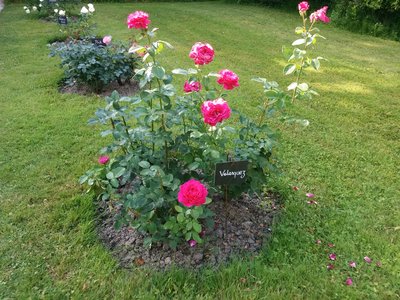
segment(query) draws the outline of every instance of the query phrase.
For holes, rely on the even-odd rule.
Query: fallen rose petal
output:
[[[328,247],[332,248],[335,247],[335,244],[331,243],[328,243]]]
[[[298,191],[300,189],[296,186],[294,186],[291,188],[295,191]]]
[[[337,260],[336,259],[336,254],[335,253],[331,253],[330,255],[329,253],[329,259],[333,261]]]
[[[371,258],[370,258],[367,256],[365,256],[364,259],[365,262],[370,263],[372,262]]]
[[[348,277],[345,282],[345,284],[349,286],[353,285],[353,283],[352,278]]]
[[[318,245],[322,243],[322,242],[319,238],[317,241],[316,239],[316,244],[318,244]]]
[[[312,193],[306,193],[306,197],[310,198],[314,198],[316,196]]]
[[[307,201],[307,204],[312,205],[316,205],[319,203],[313,200],[309,200],[311,201]]]
[[[188,243],[190,247],[195,247],[197,244],[198,243],[194,240],[189,240]]]
[[[351,262],[350,260],[349,265],[351,268],[356,268],[356,262],[352,261]]]
[[[376,264],[376,266],[380,268],[381,266],[382,268],[382,262],[381,261],[377,261]]]
[[[334,265],[332,264],[328,264],[327,266],[327,270],[333,270],[334,269]]]

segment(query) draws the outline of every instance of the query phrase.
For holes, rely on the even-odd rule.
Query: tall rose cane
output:
[[[309,18],[310,24],[307,29],[307,12],[309,8],[308,2],[304,1],[298,4],[299,13],[302,18],[303,24],[302,28],[296,28],[296,33],[302,34],[302,38],[297,40],[292,43],[292,46],[304,45],[303,49],[304,53],[298,52],[298,55],[302,55],[299,65],[300,65],[300,69],[297,73],[296,81],[289,85],[288,90],[293,90],[291,98],[292,103],[294,102],[297,96],[299,90],[306,91],[308,90],[308,85],[304,84],[299,84],[300,79],[304,69],[306,58],[305,53],[309,46],[315,45],[317,37],[325,38],[317,33],[312,34],[314,24],[319,20],[326,23],[330,22],[329,18],[326,14],[329,6],[325,6],[318,10],[312,13]],[[290,64],[285,67],[284,71],[286,75],[293,73],[297,69],[296,65]],[[319,60],[323,58],[320,57],[315,59],[311,63],[315,69],[319,69]]]

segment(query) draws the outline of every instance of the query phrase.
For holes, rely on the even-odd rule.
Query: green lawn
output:
[[[321,95],[308,103],[297,103],[290,113],[310,120],[311,125],[305,129],[279,124],[281,132],[279,154],[283,176],[272,185],[285,197],[285,207],[273,230],[273,236],[260,255],[251,260],[237,260],[217,270],[188,271],[174,270],[164,273],[145,270],[121,270],[111,255],[97,239],[94,223],[95,209],[91,198],[76,181],[95,162],[100,148],[106,142],[99,137],[99,129],[85,125],[103,100],[99,98],[58,94],[57,83],[62,74],[57,60],[48,58],[47,41],[57,34],[57,27],[25,15],[21,5],[7,5],[0,15],[0,299],[42,298],[55,299],[73,298],[98,299],[108,298],[125,299],[299,299],[303,298],[400,299],[400,84],[400,43],[350,33],[325,25],[319,26],[328,40],[320,44],[318,53],[329,59],[319,73],[311,72],[306,78]],[[296,38],[293,31],[299,20],[295,7],[293,14],[254,6],[239,6],[216,3],[150,3],[146,4],[97,4],[96,13],[99,34],[112,34],[114,39],[128,39],[132,33],[125,27],[126,14],[138,9],[149,11],[153,25],[160,28],[159,37],[172,43],[176,49],[165,56],[167,67],[191,67],[187,54],[195,41],[208,41],[216,49],[216,61],[206,69],[213,70],[228,68],[239,74],[241,86],[229,100],[232,107],[254,114],[262,89],[249,78],[259,76],[275,80],[286,86],[292,78],[282,76],[283,59],[279,53],[282,45],[288,45]],[[326,268],[330,251],[337,254],[336,268],[329,272]],[[319,205],[311,206],[306,204],[305,192],[313,192]],[[353,277],[354,286],[344,286],[347,276]],[[350,260],[357,261],[357,269],[351,270],[347,265]],[[374,260],[369,266],[362,261],[366,255]],[[290,190],[293,185],[301,187],[297,193]],[[382,268],[374,267],[377,260],[382,262]],[[329,241],[336,245],[331,249],[326,246]],[[324,243],[315,245],[318,238]]]

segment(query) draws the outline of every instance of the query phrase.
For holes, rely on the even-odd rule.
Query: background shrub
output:
[[[51,51],[50,56],[60,56],[61,60],[61,65],[64,70],[65,81],[69,84],[79,83],[86,84],[95,92],[100,92],[105,86],[114,81],[117,81],[122,84],[133,76],[134,70],[137,60],[135,56],[128,53],[128,47],[118,42],[108,46],[99,46],[94,44],[89,40],[78,41],[74,40],[66,43],[55,43],[50,46]]]

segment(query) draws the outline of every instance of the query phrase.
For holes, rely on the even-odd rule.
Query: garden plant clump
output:
[[[105,36],[103,39],[104,46],[95,44],[90,40],[74,40],[66,42],[59,42],[51,45],[51,56],[60,56],[61,60],[61,65],[64,70],[64,77],[66,85],[73,85],[80,84],[88,85],[93,92],[101,92],[106,86],[115,81],[122,85],[129,82],[134,73],[134,69],[137,64],[137,56],[127,52],[129,47],[119,42],[111,42],[111,36]]]
[[[128,53],[129,45],[124,43],[112,40],[112,36],[107,35],[97,40],[94,33],[95,25],[92,19],[93,14],[95,11],[94,5],[89,3],[88,5],[81,8],[79,17],[70,19],[71,21],[64,25],[60,24],[60,30],[66,37],[66,42],[56,42],[50,45],[50,56],[59,56],[61,59],[61,66],[64,71],[64,77],[63,82],[68,86],[88,86],[91,92],[101,93],[105,87],[116,81],[121,86],[125,84],[131,84],[131,79],[134,74],[134,70],[138,62],[138,56],[134,54]],[[66,17],[66,12],[63,10],[54,9],[55,15]]]
[[[214,228],[221,228],[226,231],[228,222],[216,225],[214,220],[227,218],[212,210],[212,199],[223,201],[225,206],[218,213],[226,211],[229,199],[234,198],[238,199],[243,192],[262,200],[264,196],[263,192],[270,177],[277,169],[274,148],[277,143],[274,132],[267,124],[268,119],[277,113],[286,120],[297,121],[285,115],[284,109],[298,100],[311,99],[316,93],[308,84],[300,81],[303,71],[309,67],[319,69],[321,57],[311,59],[309,50],[314,47],[320,35],[314,26],[317,21],[329,22],[325,7],[307,17],[308,3],[299,3],[299,11],[304,25],[295,29],[300,38],[291,44],[294,48],[282,50],[289,61],[284,71],[285,75],[295,74],[295,81],[288,86],[288,93],[282,90],[276,82],[261,78],[254,78],[264,86],[264,101],[259,105],[260,115],[252,119],[231,108],[227,100],[229,91],[239,87],[239,77],[233,70],[225,69],[214,72],[205,72],[204,66],[212,63],[216,54],[212,46],[206,42],[196,42],[189,52],[189,58],[193,60],[194,66],[188,69],[178,68],[168,72],[157,59],[166,48],[173,48],[168,42],[156,39],[157,28],[148,28],[151,22],[147,13],[139,11],[130,14],[127,20],[128,28],[138,30],[134,43],[129,51],[142,57],[143,67],[135,71],[135,79],[139,82],[140,92],[132,97],[120,97],[116,91],[106,98],[106,108],[98,109],[90,124],[109,124],[111,128],[102,132],[103,136],[112,135],[113,142],[102,149],[98,164],[81,177],[80,182],[87,183],[101,201],[115,213],[117,227],[127,226],[144,235],[143,246],[167,245],[174,249],[183,243],[190,247],[213,241]],[[244,183],[233,186],[219,186],[214,184],[215,164],[228,161],[244,161],[248,161],[247,175]],[[177,88],[174,84],[175,76],[183,76],[185,81],[182,87]],[[235,127],[230,126],[232,118],[237,123]]]

